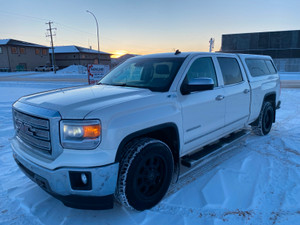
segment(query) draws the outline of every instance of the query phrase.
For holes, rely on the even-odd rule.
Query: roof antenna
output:
[[[177,55],[181,53],[181,52],[178,48],[175,53],[175,55]]]

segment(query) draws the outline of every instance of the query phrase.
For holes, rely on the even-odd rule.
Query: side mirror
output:
[[[181,93],[184,95],[191,94],[189,93],[193,92],[208,90],[212,90],[214,87],[214,83],[213,79],[209,78],[195,78],[183,84],[181,88]]]

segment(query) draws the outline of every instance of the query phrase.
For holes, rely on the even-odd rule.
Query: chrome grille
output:
[[[51,145],[50,128],[50,124],[48,119],[41,118],[37,117],[14,110],[13,112],[14,116],[14,120],[16,132],[17,136],[25,143],[30,146],[42,152],[47,154],[51,154],[51,149],[52,151]]]

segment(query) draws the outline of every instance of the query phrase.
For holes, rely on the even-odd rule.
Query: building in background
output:
[[[49,56],[49,48],[45,46],[40,45],[22,41],[11,39],[4,39],[0,41],[0,71],[24,71],[28,70],[33,71],[36,67],[48,64],[50,63]]]
[[[222,43],[221,52],[234,53],[256,54],[263,55],[268,55],[272,57],[276,66],[279,71],[284,72],[300,72],[300,30],[295,30],[291,31],[287,31],[265,32],[252,33],[234,34],[222,34]]]
[[[57,66],[61,69],[71,65],[81,65],[86,66],[89,64],[98,64],[98,62],[99,56],[98,51],[86,48],[73,45],[69,46],[58,46],[54,47],[55,58],[55,62]],[[111,65],[111,57],[110,59],[111,54],[109,53],[104,52],[100,51],[100,64],[103,65]],[[51,57],[52,51],[50,48],[50,59]]]

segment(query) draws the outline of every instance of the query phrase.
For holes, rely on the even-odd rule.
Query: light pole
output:
[[[96,22],[97,30],[97,34],[98,48],[98,64],[100,64],[100,53],[99,38],[99,29],[98,22],[96,17],[93,13],[88,10],[86,10],[86,12],[91,14],[94,18]]]

